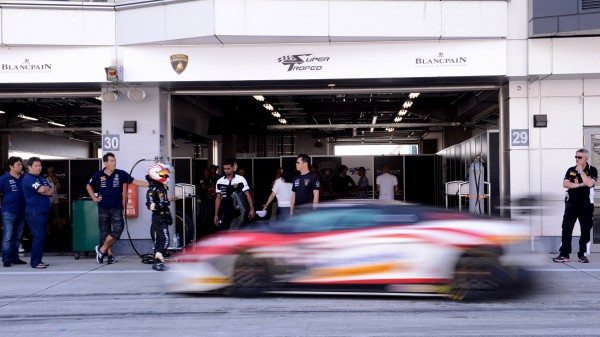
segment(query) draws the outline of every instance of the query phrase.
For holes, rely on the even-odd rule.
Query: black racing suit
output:
[[[169,233],[168,226],[172,224],[173,220],[169,208],[170,203],[167,194],[167,188],[161,183],[159,183],[151,179],[147,176],[149,187],[146,196],[146,205],[148,209],[152,211],[151,236],[154,240],[155,245],[154,250],[163,254],[167,252],[167,248],[169,244]]]

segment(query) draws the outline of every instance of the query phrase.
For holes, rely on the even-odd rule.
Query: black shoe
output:
[[[7,262],[3,262],[3,266],[6,267],[11,267],[11,263]]]
[[[164,271],[168,268],[164,265],[165,264],[161,262],[157,262],[155,263],[154,263],[152,268],[157,271]]]
[[[589,259],[584,255],[583,255],[579,257],[578,260],[581,263],[589,263]]]
[[[19,265],[24,265],[28,263],[20,259],[16,259],[18,260],[12,262],[12,264]]]
[[[107,264],[112,264],[116,262],[116,258],[112,255],[108,255],[107,262]]]
[[[96,255],[96,259],[98,263],[102,264],[105,256],[106,254],[101,252],[100,249],[99,245],[95,246]]]
[[[570,262],[570,261],[569,257],[566,257],[559,255],[554,258],[553,259],[554,262],[561,263]]]

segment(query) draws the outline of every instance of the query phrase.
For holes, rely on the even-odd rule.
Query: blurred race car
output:
[[[459,299],[504,296],[527,289],[530,282],[529,274],[518,266],[508,264],[504,256],[504,246],[522,241],[528,234],[527,229],[516,223],[400,203],[384,204],[339,202],[322,206],[312,212],[250,230],[242,230],[219,233],[200,241],[177,257],[167,273],[168,291],[180,293],[218,293],[242,296],[266,293],[437,296],[444,296]]]

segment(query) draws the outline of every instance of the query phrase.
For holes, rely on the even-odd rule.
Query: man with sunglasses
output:
[[[319,201],[320,179],[309,170],[310,158],[307,154],[299,154],[296,160],[296,170],[301,173],[293,179],[292,186],[292,194],[290,202],[290,216],[299,214],[315,208]],[[312,208],[297,207],[299,206],[311,204],[312,202]]]
[[[563,187],[568,189],[565,198],[565,210],[562,225],[562,242],[559,255],[552,260],[558,263],[570,262],[569,255],[571,251],[572,232],[577,218],[580,222],[581,234],[579,242],[578,261],[582,263],[590,263],[585,254],[587,250],[587,244],[590,240],[590,234],[593,222],[592,219],[594,208],[594,186],[597,179],[598,173],[596,168],[588,164],[589,152],[585,149],[578,149],[575,155],[576,165],[567,170],[563,183]]]

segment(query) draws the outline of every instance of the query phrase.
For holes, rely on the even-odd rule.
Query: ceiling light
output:
[[[273,106],[271,104],[267,103],[266,103],[262,105],[264,106],[263,107],[268,110],[270,111],[274,110]]]
[[[281,124],[287,124],[287,120],[284,118],[280,118],[279,121]]]
[[[404,102],[403,107],[404,108],[406,109],[411,107],[413,103],[411,100],[408,100]]]
[[[372,123],[370,124],[376,124],[377,116],[376,114],[374,117],[373,115]],[[372,126],[370,129],[370,133],[371,133],[375,130],[374,129]]]
[[[410,93],[409,96],[410,99],[414,99],[417,98],[420,94],[421,93]]]
[[[271,112],[272,116],[276,118],[281,118],[281,114],[279,112],[275,111]]]
[[[2,110],[0,110],[0,114],[5,114],[6,112]]]
[[[408,111],[405,109],[401,109],[403,110],[399,110],[398,114],[399,116],[403,116],[407,114]]]
[[[34,121],[38,121],[38,118],[36,118],[28,116],[21,114],[20,113],[17,117],[25,119]]]
[[[392,132],[396,129],[389,127],[384,129],[389,132]]]
[[[394,118],[394,122],[397,122],[395,123],[400,122],[401,122],[402,118],[403,117],[398,116]]]
[[[264,96],[260,95],[253,95],[254,99],[256,99],[256,100],[261,102],[265,100]]]
[[[65,124],[58,123],[53,121],[47,121],[48,124],[61,127],[65,127]]]
[[[90,131],[90,133],[98,135],[102,135],[102,133],[97,131]]]

